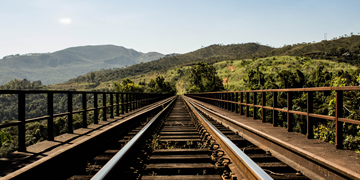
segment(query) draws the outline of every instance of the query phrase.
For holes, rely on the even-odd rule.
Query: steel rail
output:
[[[95,174],[91,179],[92,180],[101,180],[105,178],[110,173],[112,169],[116,167],[116,166],[126,155],[132,148],[140,139],[144,134],[157,119],[164,111],[170,107],[172,103],[176,100],[176,96],[174,97],[168,105],[164,108],[154,117],[131,139],[123,148],[119,151],[102,167],[100,171]]]
[[[247,125],[244,124],[215,111],[201,104],[190,98],[189,98],[191,102],[192,102],[206,111],[225,120],[243,128],[250,132],[259,136],[269,141],[294,153],[311,160],[312,159],[317,156],[315,154],[308,152],[289,143],[283,141],[277,138],[272,136],[268,136],[267,134]],[[322,158],[318,157],[315,161],[317,164],[321,164],[331,172],[335,172],[345,176],[349,179],[358,179],[359,175],[355,172],[345,168],[338,166],[330,165],[333,164],[333,163],[327,159]],[[345,118],[341,118],[342,120]]]
[[[195,112],[197,117],[202,119],[202,121],[206,123],[207,127],[213,132],[213,136],[219,137],[215,139],[219,139],[224,143],[220,143],[225,145],[228,147],[222,147],[228,149],[229,149],[232,154],[233,155],[229,154],[229,156],[233,158],[237,158],[235,162],[238,167],[242,170],[245,170],[239,166],[245,166],[250,174],[246,173],[248,172],[242,172],[245,174],[250,176],[249,179],[255,179],[272,180],[272,178],[251,159],[241,150],[229,139],[219,130],[212,124],[201,114],[197,111],[195,107],[186,99],[184,97],[184,99],[193,111],[194,112]],[[240,164],[236,163],[238,162],[242,163]]]

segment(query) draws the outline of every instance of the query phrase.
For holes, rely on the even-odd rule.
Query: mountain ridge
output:
[[[50,53],[31,53],[24,55],[14,55],[6,56],[2,59],[0,59],[0,85],[5,83],[12,79],[23,79],[25,78],[33,80],[40,80],[45,84],[52,84],[64,82],[72,78],[88,73],[92,71],[96,71],[101,69],[118,68],[129,66],[143,62],[147,62],[158,59],[166,55],[156,52],[151,52],[145,53],[139,52],[133,49],[128,49],[122,46],[110,45],[90,45],[84,46],[72,47]]]

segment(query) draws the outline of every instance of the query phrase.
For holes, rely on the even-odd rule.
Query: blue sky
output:
[[[156,51],[162,53],[185,53],[213,44],[225,44],[255,42],[276,47],[295,43],[319,41],[324,40],[324,33],[327,33],[327,39],[351,33],[358,34],[360,30],[360,0],[344,0],[340,1],[328,0],[259,0],[255,1],[229,0],[216,1],[210,0],[157,0],[147,1],[135,0],[131,1],[111,0],[60,0],[0,0],[0,58],[6,55],[32,53],[52,52],[75,46],[112,44],[134,49],[143,52]]]

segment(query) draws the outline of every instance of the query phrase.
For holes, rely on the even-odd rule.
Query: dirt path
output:
[[[222,85],[223,83],[223,85],[227,83],[227,79],[229,78],[226,77],[224,78],[223,79]]]
[[[235,71],[235,67],[234,67],[230,65],[227,66],[230,71]]]

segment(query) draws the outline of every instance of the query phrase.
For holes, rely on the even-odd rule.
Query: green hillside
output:
[[[249,43],[245,44],[224,45],[213,45],[191,52],[184,54],[176,54],[168,55],[155,61],[144,63],[136,64],[130,67],[111,70],[107,70],[94,72],[95,76],[94,82],[98,83],[103,82],[117,80],[124,78],[148,73],[154,71],[162,70],[168,68],[174,67],[180,65],[192,65],[197,63],[195,62],[202,62],[213,63],[225,60],[232,59],[236,59],[251,58],[270,51],[272,48],[254,43]],[[68,82],[73,83],[85,82],[88,80],[80,75],[78,78],[73,79]],[[84,75],[85,77],[89,77],[91,73]]]
[[[352,35],[349,37],[343,37],[335,38],[332,40],[324,40],[320,42],[316,43],[299,43],[291,45],[287,45],[281,48],[274,49],[266,56],[277,56],[281,55],[282,56],[286,55],[295,56],[307,56],[314,59],[324,59],[331,60],[339,62],[346,62],[350,64],[357,65],[360,63],[360,36],[356,35]]]

